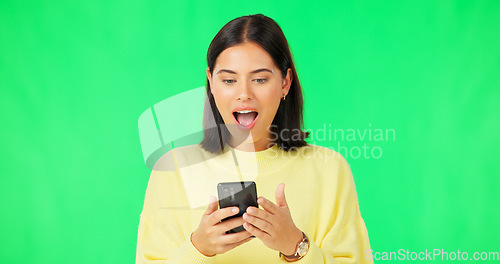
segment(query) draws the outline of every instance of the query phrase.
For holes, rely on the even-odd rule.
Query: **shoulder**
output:
[[[351,174],[350,168],[345,158],[338,152],[331,148],[310,144],[309,145],[299,148],[297,155],[297,161],[301,162],[302,166],[313,167],[319,173],[323,175],[329,175],[329,177],[333,175],[337,175],[339,177],[343,177],[350,176]]]
[[[192,164],[198,163],[209,159],[212,154],[203,149],[200,144],[194,144],[185,146],[177,147],[169,151],[161,156],[155,164],[153,170],[166,171],[172,171],[176,170],[180,167],[183,167]]]
[[[311,159],[320,162],[330,163],[335,162],[335,163],[340,162],[346,162],[343,156],[339,153],[333,149],[327,147],[311,144],[306,145],[308,146],[304,146],[298,149],[298,156],[307,159]]]

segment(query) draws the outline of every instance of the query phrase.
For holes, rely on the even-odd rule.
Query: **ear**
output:
[[[292,75],[292,71],[291,68],[288,68],[287,70],[287,74],[283,80],[282,83],[282,97],[287,95],[291,86],[292,81],[293,79]]]
[[[213,95],[213,85],[211,76],[209,67],[206,68],[206,73],[207,79],[209,82],[211,88],[210,90]]]

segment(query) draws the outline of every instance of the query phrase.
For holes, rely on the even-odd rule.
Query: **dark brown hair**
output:
[[[279,25],[272,19],[261,14],[256,14],[236,18],[224,25],[211,42],[207,54],[207,62],[211,76],[218,56],[226,49],[236,45],[248,42],[255,43],[267,51],[275,64],[280,69],[283,79],[287,74],[287,69],[291,67],[292,81],[286,100],[281,100],[277,112],[271,125],[271,132],[276,136],[275,143],[282,149],[286,151],[308,145],[305,139],[309,136],[309,132],[302,131],[303,123],[303,99],[301,87],[295,69],[288,43]],[[203,120],[204,138],[201,143],[202,147],[206,150],[213,153],[220,153],[224,146],[229,140],[231,136],[216,105],[208,78],[207,81],[207,98],[204,109]]]

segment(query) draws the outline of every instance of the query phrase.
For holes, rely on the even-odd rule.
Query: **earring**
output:
[[[284,101],[286,96],[287,95],[284,95],[283,100]]]

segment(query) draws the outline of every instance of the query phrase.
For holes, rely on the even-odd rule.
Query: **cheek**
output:
[[[268,87],[271,89],[263,89],[259,96],[260,100],[262,103],[261,105],[272,107],[279,105],[281,97],[281,91],[279,86],[275,86],[273,87]]]
[[[261,100],[259,100],[260,104],[263,108],[265,112],[265,117],[263,116],[265,118],[266,122],[272,122],[279,106],[280,102],[279,92],[278,95],[275,91],[271,91],[264,94],[262,95]]]
[[[227,93],[222,90],[216,88],[212,88],[212,93],[217,107],[222,116],[224,116],[228,115],[227,110],[231,102],[231,98]]]
[[[211,90],[213,95],[220,100],[227,100],[232,96],[232,92],[231,89],[223,88],[225,87],[220,87],[219,85],[215,85]]]

